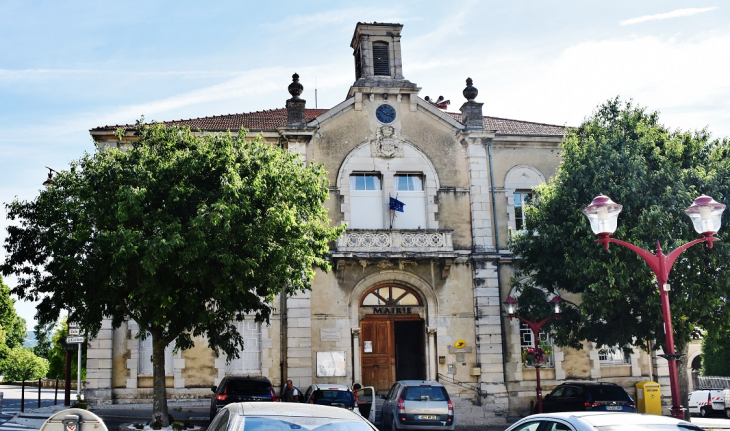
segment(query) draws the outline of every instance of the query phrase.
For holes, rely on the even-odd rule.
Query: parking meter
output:
[[[56,413],[52,416],[41,426],[40,431],[108,431],[108,430],[102,419],[93,413],[82,409],[73,408],[60,411]]]

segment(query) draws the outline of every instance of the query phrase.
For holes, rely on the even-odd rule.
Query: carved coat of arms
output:
[[[404,157],[403,150],[403,141],[397,138],[395,130],[392,126],[383,126],[377,130],[375,139],[371,139],[371,153],[373,157],[388,158]]]

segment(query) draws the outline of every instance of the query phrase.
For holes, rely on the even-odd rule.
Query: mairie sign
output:
[[[374,306],[370,309],[372,314],[411,314],[418,313],[423,306]]]

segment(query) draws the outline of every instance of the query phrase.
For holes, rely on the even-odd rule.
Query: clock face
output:
[[[385,123],[389,123],[393,122],[396,116],[396,112],[392,105],[385,104],[381,104],[376,110],[376,117],[380,122]]]

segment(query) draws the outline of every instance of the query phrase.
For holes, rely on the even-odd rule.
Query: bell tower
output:
[[[395,96],[400,104],[402,96],[408,97],[411,111],[415,111],[416,97],[420,89],[416,84],[405,79],[403,75],[400,38],[403,25],[395,23],[366,23],[358,22],[355,29],[350,45],[353,50],[356,80],[351,87],[348,93],[348,97],[356,97],[356,110],[361,108],[360,102],[365,98],[375,102],[375,95],[384,101],[388,100],[388,96]]]
[[[403,24],[377,23],[358,23],[355,30],[351,43],[355,60],[355,71],[357,80],[370,78],[383,79],[387,78],[403,80],[400,40]]]

